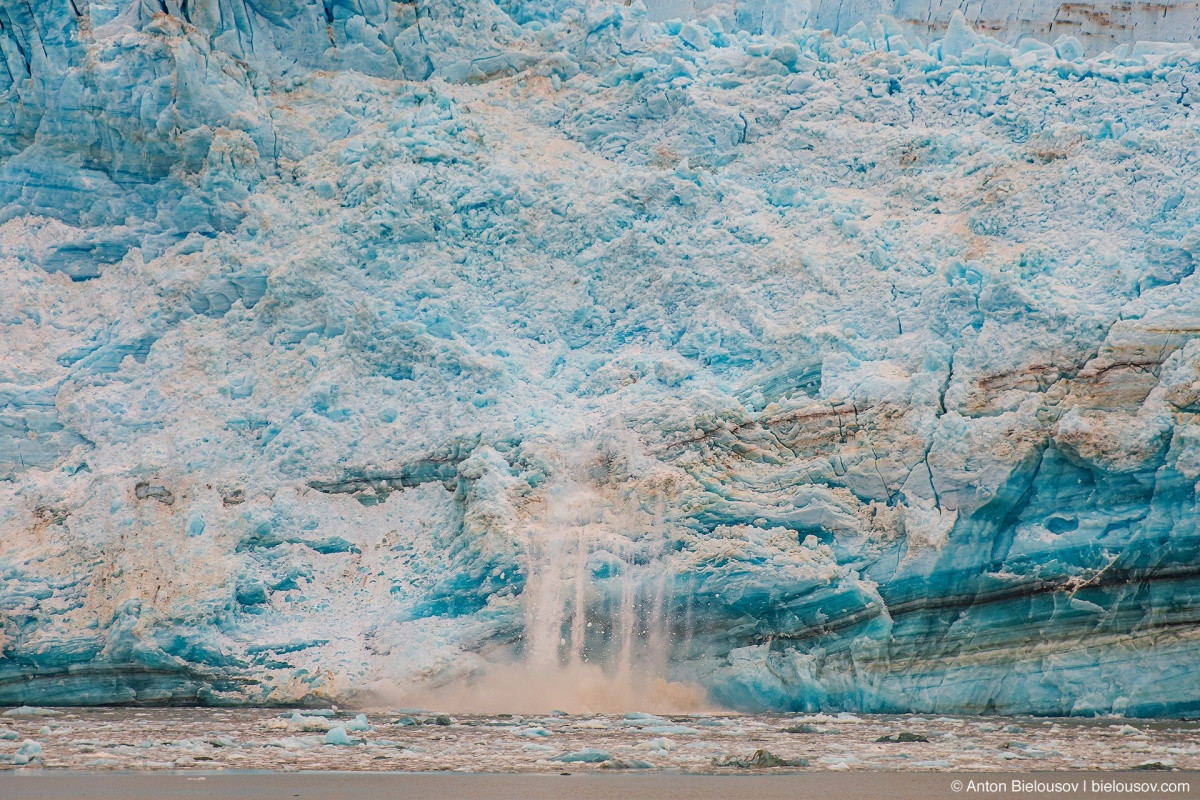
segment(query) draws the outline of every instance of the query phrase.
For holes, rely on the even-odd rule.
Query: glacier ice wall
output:
[[[856,25],[886,14],[894,18],[905,33],[926,39],[942,37],[956,11],[973,27],[1010,43],[1025,37],[1051,41],[1060,36],[1073,36],[1092,52],[1110,49],[1115,45],[1143,40],[1194,42],[1200,37],[1200,7],[1193,3],[1168,0],[1161,2],[1129,3],[1104,0],[1097,2],[1060,2],[1053,0],[816,0],[647,0],[648,13],[654,20],[706,18],[714,13],[728,17],[742,28],[757,33],[779,33],[806,26],[845,34]]]
[[[269,702],[352,696],[363,687],[450,683],[529,656],[654,666],[736,708],[1183,714],[1200,709],[1200,541],[1195,510],[1200,467],[1200,318],[1196,114],[1199,54],[1188,45],[1138,42],[1092,57],[1077,37],[1005,45],[952,16],[944,36],[922,42],[889,16],[832,34],[788,20],[755,29],[729,9],[690,20],[657,21],[644,5],[363,0],[11,1],[0,3],[0,271],[0,343],[0,703]]]

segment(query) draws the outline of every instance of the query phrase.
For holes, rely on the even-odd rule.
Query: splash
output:
[[[485,665],[463,679],[409,693],[400,704],[464,712],[617,712],[635,710],[674,713],[712,710],[704,691],[696,686],[667,679],[672,648],[687,643],[675,640],[677,630],[687,630],[686,620],[673,619],[675,575],[664,556],[669,539],[664,503],[648,508],[629,499],[640,494],[621,490],[622,483],[608,479],[614,471],[611,455],[580,447],[566,465],[560,462],[556,484],[546,490],[544,504],[521,533],[525,580],[521,596],[523,629],[513,661]]]
[[[522,595],[525,619],[524,648],[527,665],[542,672],[558,666],[601,665],[614,677],[625,682],[664,672],[669,653],[670,627],[667,612],[671,599],[673,577],[662,559],[665,536],[661,522],[645,512],[602,496],[593,484],[567,480],[550,493],[546,517],[529,526],[524,541],[526,584]]]
[[[518,662],[494,665],[470,678],[435,687],[425,687],[406,693],[376,699],[376,705],[423,708],[456,713],[548,713],[559,709],[574,713],[618,713],[636,710],[657,713],[688,713],[717,710],[700,687],[659,677],[629,681],[607,672],[599,665],[586,663],[566,664],[542,668]]]

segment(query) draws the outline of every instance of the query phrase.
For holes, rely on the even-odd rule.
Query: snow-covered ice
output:
[[[1103,51],[1073,35],[992,39],[958,13],[924,34],[872,12],[831,34],[784,2],[724,3],[667,16],[638,2],[166,0],[15,1],[0,8],[0,564],[0,703],[374,703],[519,712],[688,709],[1179,716],[1200,710],[1200,537],[1195,510],[1200,467],[1200,319],[1196,112],[1200,55],[1189,43],[1125,42]],[[718,754],[683,744],[727,729],[667,718],[630,726],[706,763]],[[301,718],[271,736],[405,739],[402,728],[327,726]],[[549,716],[520,724],[547,729],[557,753],[599,747],[619,761],[660,752],[566,737]],[[746,744],[732,756],[834,757],[853,768],[848,755]],[[123,762],[123,744],[91,753],[94,763]],[[845,737],[864,723],[836,720]]]

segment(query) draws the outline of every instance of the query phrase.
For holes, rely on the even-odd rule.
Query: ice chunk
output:
[[[805,767],[809,765],[808,760],[803,758],[786,758],[780,757],[764,749],[758,749],[750,756],[744,757],[729,755],[712,758],[712,765],[720,767],[733,767],[757,769],[764,769],[780,767]]]
[[[516,732],[516,736],[527,737],[541,737],[552,736],[551,732],[543,727],[538,726],[520,730]]]
[[[653,769],[652,763],[637,759],[612,758],[600,764],[602,769]]]
[[[1084,55],[1084,48],[1077,38],[1073,36],[1064,35],[1055,40],[1054,45],[1059,57],[1067,61],[1077,61]]]
[[[591,748],[586,748],[581,750],[565,753],[555,757],[550,760],[567,763],[599,763],[608,761],[613,757],[607,752],[602,750]]]
[[[14,763],[20,765],[42,760],[43,752],[42,746],[38,741],[26,739],[16,752]]]
[[[354,719],[345,725],[345,730],[349,732],[364,732],[372,729],[365,714],[358,714]]]
[[[3,716],[10,717],[24,716],[45,717],[60,716],[63,712],[50,708],[31,706],[20,706],[18,707],[9,709],[3,712]]]
[[[885,735],[880,737],[875,741],[883,743],[926,743],[930,740],[924,735],[908,731],[901,731],[895,734]]]
[[[641,728],[643,732],[652,734],[671,735],[692,735],[699,734],[698,730],[692,727],[679,725],[651,725]]]
[[[349,737],[345,726],[338,725],[330,729],[326,734],[324,741],[326,745],[351,745],[360,744],[361,740]]]
[[[295,711],[288,720],[288,727],[295,730],[325,732],[336,726],[336,723],[324,717],[318,716],[305,716]]]
[[[321,739],[314,737],[285,737],[285,738],[267,740],[262,746],[278,748],[285,750],[306,749],[316,746],[321,742]]]
[[[969,50],[979,43],[979,36],[970,27],[961,11],[955,10],[952,15],[944,38],[941,44],[941,52],[943,57],[961,57]]]

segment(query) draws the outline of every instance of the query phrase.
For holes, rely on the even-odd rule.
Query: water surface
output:
[[[155,770],[243,770],[448,771],[529,773],[657,771],[688,773],[763,773],[797,771],[915,771],[938,770],[1011,772],[1065,770],[1200,769],[1200,723],[1192,721],[869,715],[750,714],[641,714],[451,715],[428,711],[352,711],[328,709],[198,708],[69,708],[5,713],[0,724],[0,769]],[[778,767],[767,757],[753,758],[760,749],[786,763]],[[902,733],[914,741],[879,741]]]

